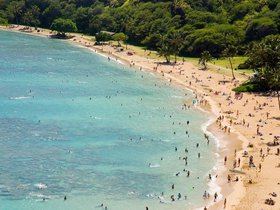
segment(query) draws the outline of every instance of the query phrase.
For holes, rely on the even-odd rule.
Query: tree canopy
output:
[[[60,19],[55,19],[52,24],[51,27],[51,29],[56,31],[60,33],[73,32],[77,31],[77,29],[76,25],[73,21],[69,19],[65,19],[59,18]]]
[[[259,43],[254,44],[253,46],[248,53],[249,58],[247,62],[250,64],[253,69],[259,73],[261,79],[265,80],[268,86],[271,90],[276,90],[278,94],[279,110],[280,108],[280,98],[279,94],[280,88],[280,35],[270,35],[265,38]]]
[[[128,38],[128,36],[123,33],[117,33],[112,36],[113,40],[117,41],[120,46],[120,41],[124,41],[123,42],[127,40]]]
[[[94,35],[102,31],[108,31],[125,34],[129,37],[126,42],[144,46],[148,49],[160,50],[170,48],[166,46],[163,48],[161,36],[168,36],[165,40],[169,40],[171,36],[176,34],[176,40],[173,36],[173,41],[174,47],[170,49],[174,55],[182,55],[199,56],[204,51],[208,51],[215,57],[223,56],[223,52],[225,48],[224,34],[229,33],[228,42],[236,47],[239,54],[245,53],[245,49],[252,42],[259,41],[269,35],[274,34],[279,34],[280,28],[280,4],[279,0],[268,0],[264,1],[250,0],[243,1],[223,0],[174,0],[170,1],[166,0],[66,0],[43,0],[39,1],[31,0],[16,0],[4,1],[0,1],[0,23],[4,23],[22,24],[36,27],[51,28],[56,27],[57,24],[56,19],[63,19],[68,21],[60,21],[59,27],[61,31],[76,31],[88,34]],[[67,28],[63,22],[68,24]],[[66,29],[61,30],[61,27]]]
[[[207,63],[213,59],[210,53],[208,52],[210,51],[203,51],[201,54],[199,61],[199,64],[203,65],[205,71],[207,68]]]

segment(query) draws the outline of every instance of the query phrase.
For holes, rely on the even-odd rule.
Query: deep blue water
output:
[[[0,31],[0,210],[56,209],[61,210],[68,209],[72,210],[103,209],[94,207],[101,203],[108,206],[108,210],[141,210],[148,206],[153,210],[170,209],[182,210],[198,207],[204,203],[201,197],[207,186],[207,174],[215,164],[215,147],[213,143],[207,146],[200,126],[208,120],[208,116],[196,109],[182,110],[182,104],[191,102],[193,98],[192,93],[181,88],[169,86],[167,82],[152,74],[131,69],[123,65],[96,54],[86,49],[61,41],[15,33]],[[187,200],[182,200],[170,203],[170,197],[173,193],[177,197],[178,192],[187,196]],[[162,191],[167,204],[161,204],[157,197]],[[178,157],[188,156],[188,166]],[[191,175],[188,179],[183,169],[191,170]],[[197,158],[197,152],[201,152],[201,159]],[[171,190],[171,184],[175,184],[175,189]],[[187,146],[189,154],[184,151]],[[67,201],[62,200],[66,194]],[[174,175],[180,171],[179,177]],[[195,148],[198,142],[200,148]],[[174,147],[179,148],[176,153]],[[188,126],[187,121],[192,122]],[[185,134],[189,131],[189,137]]]

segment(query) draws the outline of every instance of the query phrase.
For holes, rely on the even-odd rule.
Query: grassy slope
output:
[[[208,66],[209,70],[217,72],[224,74],[228,76],[231,76],[231,72],[230,65],[228,59],[225,58],[217,60],[213,60]],[[128,50],[134,52],[139,55],[147,58],[154,59],[161,59],[164,61],[164,57],[159,57],[156,51],[152,51],[148,50],[145,53],[145,48],[143,47],[136,46],[132,45],[128,45]],[[233,66],[234,70],[236,68],[235,72],[239,74],[250,74],[254,71],[250,70],[239,70],[237,69],[238,65],[245,62],[247,58],[248,57],[234,57],[233,60]],[[198,63],[199,59],[199,58],[188,57],[184,57],[185,61],[191,62],[193,64],[198,67],[200,67]],[[182,61],[183,57],[178,57],[177,59],[178,61]],[[174,60],[174,56],[172,56],[171,59]],[[148,56],[149,52],[151,54]]]

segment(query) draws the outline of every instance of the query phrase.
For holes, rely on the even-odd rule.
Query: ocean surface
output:
[[[205,202],[202,198],[203,192],[209,188],[208,174],[216,164],[216,148],[213,138],[207,146],[202,127],[209,119],[209,115],[194,108],[182,110],[183,103],[192,104],[194,97],[190,91],[171,85],[166,81],[153,74],[129,68],[117,62],[67,42],[22,34],[0,31],[0,210],[92,210],[99,209],[118,210],[145,210],[146,206],[151,210],[183,210],[201,207]],[[182,158],[188,156],[188,165]],[[171,203],[171,195],[174,195],[175,201]],[[180,192],[182,199],[177,199]],[[189,169],[190,177],[186,175]],[[174,189],[170,188],[174,183]],[[187,147],[188,153],[184,152]]]

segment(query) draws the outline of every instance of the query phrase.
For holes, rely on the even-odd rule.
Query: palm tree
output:
[[[161,34],[161,40],[158,47],[158,52],[157,52],[159,56],[161,56],[165,57],[167,63],[170,63],[170,56],[172,53],[172,47],[171,47],[169,39],[165,36],[162,36]]]
[[[179,54],[179,53],[183,46],[182,44],[183,40],[183,36],[182,32],[178,31],[174,31],[167,37],[169,38],[169,42],[171,46],[172,53],[174,54],[175,58],[175,64],[177,61],[177,57]]]
[[[280,110],[280,35],[271,35],[264,38],[262,42],[253,46],[249,51],[248,56],[248,62],[251,66],[254,69],[259,73],[260,77],[260,79],[264,79],[271,90],[275,90],[277,94],[279,110]]]
[[[229,60],[230,65],[232,74],[232,78],[235,79],[235,77],[232,63],[232,59],[236,54],[236,48],[232,45],[229,44],[227,38],[229,35],[230,34],[226,32],[224,35],[225,47],[225,49],[223,53],[225,54],[225,55]]]
[[[171,55],[170,51],[170,47],[167,45],[169,44],[163,43],[162,44],[158,49],[158,55],[161,56],[165,57],[167,63],[170,63],[170,55]]]
[[[203,65],[205,70],[207,69],[207,62],[210,62],[213,58],[210,53],[209,51],[203,51],[201,54],[201,56],[199,60],[199,64]]]
[[[31,12],[32,11],[29,11],[25,12],[22,18],[22,21],[25,25],[30,26],[32,25],[33,16]]]
[[[232,58],[236,55],[236,49],[233,45],[229,45],[224,51],[225,56],[229,59],[229,61],[231,69],[232,74],[232,78],[235,79],[234,71],[232,62]]]

